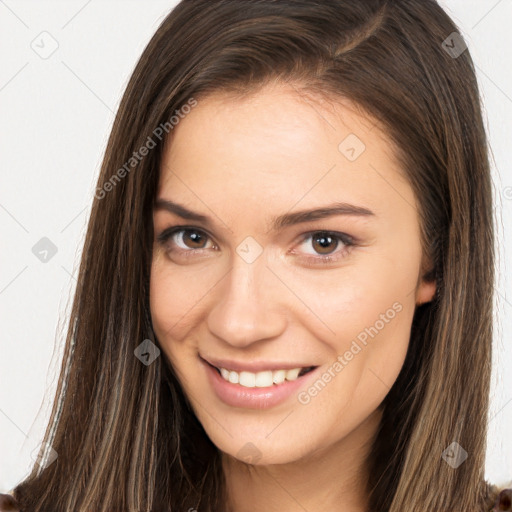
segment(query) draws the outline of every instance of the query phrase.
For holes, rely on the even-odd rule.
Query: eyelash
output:
[[[316,230],[305,233],[301,238],[299,245],[310,239],[315,235],[319,234],[328,236],[342,243],[346,247],[334,254],[341,254],[341,256],[334,256],[331,254],[324,256],[307,256],[302,258],[309,263],[316,264],[329,264],[338,261],[347,256],[351,249],[357,245],[354,238],[344,233],[324,230]],[[190,226],[175,226],[177,227],[167,228],[157,236],[157,240],[160,245],[165,246],[169,239],[173,237],[177,233],[189,231],[195,231],[211,240],[211,238],[204,230]],[[193,253],[199,251],[203,251],[208,249],[191,249],[187,250],[179,249],[177,251],[186,258],[193,257]]]

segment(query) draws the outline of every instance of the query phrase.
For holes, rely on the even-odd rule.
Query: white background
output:
[[[0,0],[0,163],[1,175],[0,198],[1,259],[0,272],[1,349],[0,420],[0,492],[7,492],[26,475],[32,462],[31,454],[40,441],[57,381],[63,338],[56,329],[65,326],[84,234],[106,141],[124,88],[138,58],[157,27],[176,2],[172,1],[124,1],[88,0],[48,1]],[[512,183],[510,138],[512,121],[512,74],[510,64],[512,57],[512,0],[443,0],[442,4],[458,25],[468,44],[477,68],[494,159],[493,174],[500,253],[498,283],[496,290],[495,357],[486,476],[493,483],[509,482],[512,477],[512,356],[511,338],[512,324],[512,294],[507,292],[510,270],[505,263],[511,252],[510,228],[512,223]],[[48,237],[57,248],[57,253],[45,263],[35,257],[31,248],[43,237]],[[58,49],[45,60],[31,48],[44,36],[46,49],[57,43]]]

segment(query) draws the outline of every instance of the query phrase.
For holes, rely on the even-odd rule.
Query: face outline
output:
[[[154,330],[167,361],[172,365],[183,390],[210,439],[223,452],[242,461],[251,450],[255,451],[254,464],[279,464],[303,460],[325,453],[358,431],[377,411],[400,371],[406,355],[415,306],[433,299],[435,284],[422,281],[422,256],[419,221],[414,194],[393,156],[392,145],[376,124],[345,99],[327,104],[316,97],[302,97],[287,85],[270,86],[243,100],[216,94],[203,99],[173,130],[173,141],[165,147],[157,198],[170,200],[210,218],[209,222],[188,220],[163,209],[154,209],[154,242],[150,284],[150,307]],[[226,405],[214,392],[199,356],[244,361],[287,361],[317,366],[314,377],[282,403],[264,410]],[[322,207],[341,201],[368,208],[374,216],[336,215],[271,231],[269,218],[291,212]],[[203,236],[199,244],[179,232],[162,244],[156,239],[162,232],[182,225]],[[324,248],[312,236],[321,232],[347,235],[355,243],[351,247],[336,239]],[[251,236],[263,250],[251,263],[240,256],[239,249]],[[318,377],[326,384],[314,393],[311,388]],[[336,258],[323,265],[321,255]]]

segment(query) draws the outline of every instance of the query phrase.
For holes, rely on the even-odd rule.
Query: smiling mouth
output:
[[[241,371],[241,372],[216,367],[210,364],[211,367],[215,369],[224,380],[233,384],[238,384],[245,387],[267,387],[279,385],[286,381],[294,381],[312,371],[318,367],[314,366],[284,370],[286,369],[271,371],[271,370],[256,372]]]

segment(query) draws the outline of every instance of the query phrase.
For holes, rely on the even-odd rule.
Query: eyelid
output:
[[[312,229],[300,235],[298,245],[313,237],[313,235],[320,233],[331,236],[340,241],[343,245],[341,250],[336,249],[332,254],[322,255],[297,255],[304,260],[309,261],[313,264],[326,264],[342,260],[352,248],[358,244],[357,239],[349,234],[327,229]],[[165,245],[169,239],[177,233],[187,231],[196,231],[205,235],[214,244],[214,248],[219,248],[211,235],[205,229],[194,226],[186,225],[179,225],[170,227],[162,231],[156,238],[161,245]],[[209,248],[199,248],[186,250],[179,248],[176,251],[182,254],[186,253],[186,257],[192,257],[193,253],[207,251]],[[296,243],[290,253],[294,255],[296,254],[295,248],[297,244]]]
[[[193,226],[179,225],[181,226],[173,226],[165,229],[158,235],[157,235],[156,239],[160,244],[165,245],[171,237],[180,232],[191,231],[196,231],[206,236],[210,240],[211,240],[216,248],[219,245],[215,243],[213,238],[207,230]],[[187,251],[181,250],[183,252],[188,252],[206,250],[199,248],[197,249],[191,249]]]
[[[299,243],[296,245],[300,245],[310,239],[316,234],[323,234],[334,238],[341,242],[342,248],[336,247],[334,252],[324,255],[319,254],[315,255],[307,254],[298,256],[304,261],[309,262],[313,265],[327,265],[332,263],[336,263],[344,259],[357,244],[356,239],[350,235],[344,233],[326,229],[314,229],[316,230],[311,230],[301,235]],[[295,255],[297,252],[294,245],[294,249],[290,252]]]
[[[328,235],[332,235],[333,237],[338,239],[342,242],[347,245],[351,245],[356,243],[356,239],[350,235],[345,233],[332,230],[324,229],[314,229],[316,230],[311,230],[300,235],[299,239],[301,243],[312,237],[314,235],[319,233]]]

